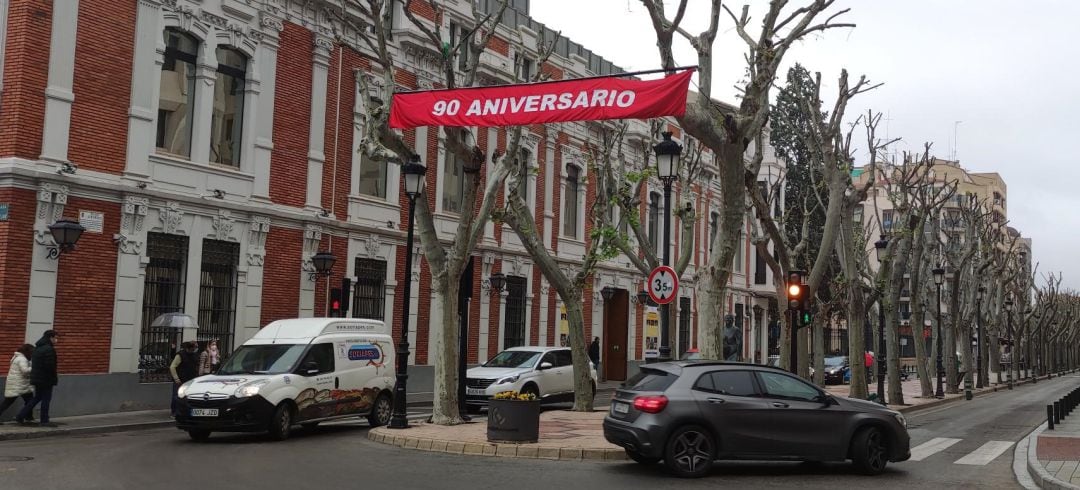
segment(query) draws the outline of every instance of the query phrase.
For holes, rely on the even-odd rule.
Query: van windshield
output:
[[[307,346],[306,344],[277,344],[273,345],[243,345],[231,355],[227,359],[216,374],[221,375],[260,374],[281,374],[290,372],[295,365]]]

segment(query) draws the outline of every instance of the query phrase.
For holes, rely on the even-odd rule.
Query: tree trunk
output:
[[[894,405],[901,405],[905,404],[899,375],[900,365],[899,333],[898,326],[898,309],[889,306],[886,310],[886,323],[885,334],[887,362],[887,380],[888,402]],[[898,289],[890,299],[896,302],[891,304],[897,304],[900,293]]]
[[[436,355],[434,382],[434,396],[432,423],[439,425],[453,425],[463,423],[459,412],[458,389],[458,340],[459,336],[458,299],[459,280],[448,280],[449,277],[459,278],[461,273],[454,275],[437,275],[433,282],[433,308],[438,309],[442,312],[441,322],[443,326],[431,330],[431,339]]]
[[[566,306],[569,328],[570,345],[572,354],[575,393],[573,411],[589,412],[593,411],[593,398],[594,390],[587,352],[584,324],[582,293],[581,288],[575,288],[562,297],[563,301]]]
[[[989,348],[987,350],[989,355],[988,366],[996,375],[996,384],[1002,384],[1002,375],[1000,367],[1000,350],[999,337],[995,332],[988,335]]]
[[[813,326],[813,363],[814,371],[813,382],[819,386],[824,386],[824,367],[825,347],[823,314],[814,317]]]
[[[865,360],[865,336],[866,314],[865,297],[858,264],[854,227],[850,206],[845,206],[841,212],[840,235],[833,245],[839,259],[846,282],[846,292],[849,305],[846,318],[849,347],[849,362],[851,377],[849,388],[849,398],[867,399],[867,382]]]
[[[723,359],[723,339],[722,330],[716,325],[722,325],[724,314],[724,290],[723,285],[716,285],[713,276],[706,271],[701,275],[696,292],[699,306],[698,313],[698,345],[700,354],[703,359],[719,360]]]
[[[958,392],[956,383],[958,374],[956,363],[956,333],[953,327],[955,322],[949,321],[947,325],[943,325],[944,333],[943,357],[945,365],[946,380],[945,387],[946,393],[955,394]]]
[[[913,305],[919,305],[913,307],[911,324],[913,333],[912,337],[915,344],[916,358],[916,366],[918,378],[920,383],[921,397],[925,398],[932,397],[934,393],[929,370],[927,364],[928,359],[926,349],[924,334],[925,316],[926,312],[919,303],[913,303]]]
[[[959,335],[962,313],[960,303],[960,282],[963,269],[954,271],[953,276],[950,280],[949,302],[950,321],[944,336],[945,341],[946,377],[947,381],[946,386],[947,393],[954,394],[959,393],[959,384],[956,354],[957,350],[957,339]],[[970,344],[969,340],[965,343]]]
[[[798,361],[798,374],[801,378],[809,380],[810,379],[809,372],[810,363],[809,354],[809,330],[806,328],[800,328],[796,327],[795,331],[797,335]]]

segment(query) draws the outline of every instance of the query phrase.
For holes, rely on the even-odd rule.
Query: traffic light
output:
[[[803,290],[802,271],[790,271],[787,286],[787,293],[790,309],[795,310],[800,309],[803,297]]]
[[[339,288],[332,288],[330,291],[330,306],[329,317],[341,317],[342,294],[342,290]]]
[[[800,326],[804,327],[812,325],[813,319],[812,307],[810,298],[807,296],[802,299],[800,307],[799,317],[800,319]]]
[[[340,311],[341,317],[348,317],[348,312],[350,311],[351,285],[351,279],[347,277],[342,279],[341,298],[341,306]]]

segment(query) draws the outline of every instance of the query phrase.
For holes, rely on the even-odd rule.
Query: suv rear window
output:
[[[650,369],[643,369],[623,384],[623,388],[638,391],[664,391],[674,383],[678,376],[673,374],[658,370]]]

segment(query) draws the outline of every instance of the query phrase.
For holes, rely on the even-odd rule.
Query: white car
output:
[[[506,391],[515,391],[534,394],[544,402],[573,401],[574,393],[574,382],[571,350],[566,347],[515,347],[503,351],[482,365],[468,370],[466,377],[466,403],[473,409],[486,405],[495,394]],[[590,375],[592,379],[591,393],[595,394],[597,377],[594,365],[590,362]]]

